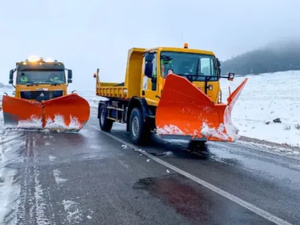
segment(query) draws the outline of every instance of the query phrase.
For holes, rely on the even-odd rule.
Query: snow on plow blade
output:
[[[9,127],[35,128],[42,128],[43,108],[42,104],[36,101],[27,100],[18,98],[11,97],[6,95],[4,95],[2,101],[3,112],[4,120],[5,125]]]
[[[228,104],[215,104],[200,90],[185,78],[172,74],[167,76],[162,95],[157,108],[156,115],[156,119],[157,135],[169,135],[185,137],[189,139],[196,139],[216,141],[233,141],[238,137],[237,133],[238,131],[233,125],[231,121],[231,111],[243,88],[246,83],[247,77],[239,86],[228,98]]]
[[[5,126],[6,125],[10,127],[27,128],[34,128],[54,130],[64,130],[79,131],[85,125],[89,118],[90,113],[90,109],[89,105],[87,101],[76,94],[71,94],[66,96],[60,97],[46,101],[39,102],[35,101],[27,100],[6,96],[3,97],[3,109]]]

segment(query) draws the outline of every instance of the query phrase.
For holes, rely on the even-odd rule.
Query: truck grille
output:
[[[47,100],[62,96],[63,95],[63,91],[21,91],[20,94],[21,94],[21,98],[24,99],[34,100],[38,100],[38,98],[41,98],[43,100]]]

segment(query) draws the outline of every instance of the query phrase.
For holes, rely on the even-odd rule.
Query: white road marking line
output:
[[[129,166],[121,160],[118,160],[122,166],[124,166],[127,170],[129,167]]]
[[[238,197],[215,186],[189,173],[162,160],[131,144],[106,132],[101,132],[104,134],[119,142],[128,146],[136,151],[137,151],[160,164],[190,179],[201,185],[222,196],[249,210],[254,213],[276,224],[281,225],[291,225],[291,223],[280,218],[250,203],[243,200]],[[94,126],[89,124],[89,126],[95,129],[100,131],[100,129]]]

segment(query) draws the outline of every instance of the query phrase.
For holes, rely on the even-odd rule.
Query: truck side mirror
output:
[[[154,54],[152,53],[147,53],[145,56],[145,69],[144,73],[147,77],[151,78],[152,77],[153,69],[153,65],[152,60],[153,62]]]
[[[10,70],[9,79],[9,84],[13,84],[13,76],[14,70]]]
[[[217,64],[219,68],[221,65],[220,61],[217,57],[216,61],[217,59]]]
[[[219,72],[219,76],[221,76],[221,70],[220,66],[221,68],[221,63],[219,59],[217,57],[216,61],[217,59],[217,64]]]
[[[72,83],[72,70],[68,70],[68,83]]]
[[[233,81],[234,77],[235,74],[233,73],[229,73],[228,75],[228,79],[229,81]]]

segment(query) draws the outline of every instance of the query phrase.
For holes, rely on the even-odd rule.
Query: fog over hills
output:
[[[251,51],[245,53],[224,61],[222,63],[222,73],[226,74],[229,72],[234,72],[239,75],[254,74],[267,73],[272,72],[294,70],[300,70],[300,40],[287,40],[289,41],[284,41],[273,43],[261,48]]]

